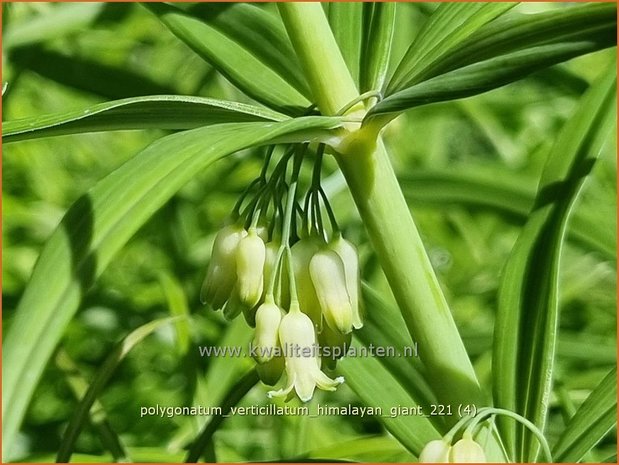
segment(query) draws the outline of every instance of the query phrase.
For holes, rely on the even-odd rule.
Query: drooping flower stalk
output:
[[[303,401],[310,401],[316,387],[326,390],[333,390],[344,381],[342,377],[331,378],[322,371],[323,367],[333,369],[350,345],[352,328],[363,325],[358,311],[360,279],[358,261],[354,247],[343,240],[334,213],[320,184],[321,163],[324,146],[318,146],[311,185],[306,194],[304,207],[300,207],[297,201],[300,169],[308,147],[304,144],[286,151],[269,176],[264,167],[259,178],[250,185],[257,189],[244,208],[245,199],[252,193],[247,189],[233,211],[236,224],[245,225],[222,230],[215,243],[208,276],[204,286],[210,301],[216,300],[226,319],[232,319],[243,313],[247,323],[255,329],[251,352],[257,363],[257,371],[263,383],[274,386],[286,371],[286,385],[270,392],[271,396],[291,396],[295,394]],[[219,277],[210,270],[228,269],[226,285],[219,290],[211,279]],[[330,230],[322,219],[323,206],[329,216]],[[287,166],[290,159],[294,160],[289,182]],[[296,230],[298,216],[302,219],[302,231]],[[320,348],[330,349],[322,354]],[[285,209],[281,204],[285,197]]]

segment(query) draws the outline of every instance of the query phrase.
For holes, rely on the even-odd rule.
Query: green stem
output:
[[[287,197],[285,213],[283,220],[282,243],[278,250],[275,262],[273,273],[270,281],[267,295],[272,296],[273,294],[276,279],[281,269],[283,273],[282,261],[284,253],[289,247],[291,227],[295,204],[296,196],[296,192],[301,164],[306,148],[305,146],[297,155],[293,169],[291,183],[287,193]],[[291,292],[291,296],[297,297],[294,279],[290,280]]]
[[[461,404],[476,404],[481,402],[481,393],[473,368],[416,227],[401,191],[391,164],[380,138],[375,150],[338,155],[338,161],[371,239],[375,250],[402,313],[408,329],[415,341],[419,343],[421,359],[428,368],[428,378],[440,402],[456,407]]]
[[[408,330],[421,349],[421,358],[426,366],[429,380],[440,402],[456,408],[461,404],[482,404],[482,396],[473,368],[416,227],[402,193],[381,138],[376,138],[375,127],[350,132],[345,143],[340,145],[337,159],[406,323]],[[324,115],[333,115],[359,96],[334,39],[320,3],[278,3],[287,30],[307,77],[320,110]],[[457,416],[447,418],[453,425],[457,420]]]
[[[480,409],[477,416],[467,427],[464,435],[472,436],[476,427],[485,417],[493,415],[503,415],[513,419],[523,425],[531,431],[537,439],[540,444],[549,463],[553,462],[552,455],[547,441],[540,429],[529,420],[518,414],[509,410],[489,407],[487,408]]]
[[[284,2],[277,5],[293,45],[302,64],[311,64],[311,66],[304,66],[304,70],[312,91],[314,99],[322,113],[326,115],[335,115],[350,102],[359,97],[358,91],[341,53],[320,3],[308,3]],[[359,108],[364,108],[360,103]]]

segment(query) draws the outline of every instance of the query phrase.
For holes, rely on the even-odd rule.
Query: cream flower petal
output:
[[[340,377],[334,380],[330,378],[320,370],[320,359],[316,351],[316,337],[312,320],[306,315],[301,312],[297,303],[293,302],[289,313],[282,318],[279,328],[279,334],[280,342],[284,350],[287,381],[286,387],[277,391],[269,391],[269,397],[279,397],[287,395],[294,389],[299,399],[305,402],[310,401],[317,385],[321,389],[332,391],[345,380]]]

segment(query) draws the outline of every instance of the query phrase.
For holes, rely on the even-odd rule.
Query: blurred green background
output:
[[[192,314],[189,345],[181,344],[173,327],[167,327],[141,342],[120,366],[100,399],[111,429],[117,433],[135,461],[180,461],[184,455],[183,448],[198,433],[204,417],[139,418],[140,406],[191,404],[220,398],[222,387],[252,365],[252,360],[213,360],[198,357],[196,346],[249,339],[249,331],[240,320],[230,323],[199,305],[198,292],[208,263],[213,237],[245,186],[260,172],[262,151],[245,151],[217,163],[194,179],[148,222],[117,256],[85,300],[62,339],[60,357],[50,362],[37,388],[19,438],[14,460],[52,461],[77,400],[68,380],[66,362],[76,365],[85,380],[89,380],[119,339],[144,323],[168,315],[184,303]],[[384,132],[402,185],[482,383],[491,386],[491,343],[499,273],[522,226],[547,154],[556,135],[589,84],[615,59],[616,51],[612,49],[577,59],[476,98],[418,108],[395,120]],[[249,101],[138,4],[103,4],[3,3],[3,83],[9,84],[3,98],[3,121],[79,108],[113,99],[150,94],[185,94]],[[551,439],[561,431],[565,420],[616,362],[616,140],[610,140],[584,189],[572,219],[561,275],[561,314],[556,387],[548,430]],[[6,332],[41,249],[69,206],[96,182],[165,132],[146,130],[66,136],[3,145],[3,269],[3,328]],[[257,461],[306,457],[371,461],[410,461],[413,457],[390,436],[377,418],[237,417],[226,420],[215,436],[212,454],[219,461]],[[343,181],[329,159],[324,182],[346,236],[358,245],[364,266],[364,278],[390,300],[391,296]],[[494,207],[469,200],[468,195],[448,195],[441,185],[466,181],[467,176],[513,190],[513,206]],[[402,56],[411,36],[434,6],[430,4],[400,4],[397,21],[408,34],[397,35],[395,57]],[[96,427],[90,426],[79,435],[75,461],[110,460]],[[336,393],[318,393],[311,403],[356,404],[362,403],[345,383]],[[267,404],[266,387],[259,384],[242,400],[242,405]],[[596,451],[598,460],[617,452],[612,432]],[[558,5],[532,4],[520,6],[526,11],[562,7]],[[582,236],[598,238],[600,248]]]

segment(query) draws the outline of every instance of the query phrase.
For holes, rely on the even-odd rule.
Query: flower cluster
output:
[[[337,361],[333,354],[343,354],[351,339],[352,330],[362,327],[360,296],[360,275],[358,254],[354,246],[343,238],[325,194],[319,184],[320,164],[323,151],[318,152],[312,185],[307,191],[304,207],[299,204],[296,197],[299,171],[307,146],[285,153],[268,181],[264,173],[250,187],[258,190],[256,196],[241,213],[243,197],[237,206],[233,224],[221,228],[214,241],[211,260],[201,292],[201,300],[215,310],[223,309],[224,316],[231,320],[242,313],[249,325],[256,329],[252,349],[261,381],[274,387],[285,371],[287,380],[283,388],[269,392],[270,397],[278,396],[290,398],[296,394],[303,401],[311,400],[316,386],[324,390],[333,390],[344,381],[342,377],[330,378],[321,369],[334,369]],[[332,355],[321,357],[316,347],[337,347],[341,350],[323,351]],[[328,211],[331,229],[325,228],[322,219],[323,206]],[[295,164],[288,182],[286,165],[294,154]],[[285,197],[285,208],[281,203]]]

